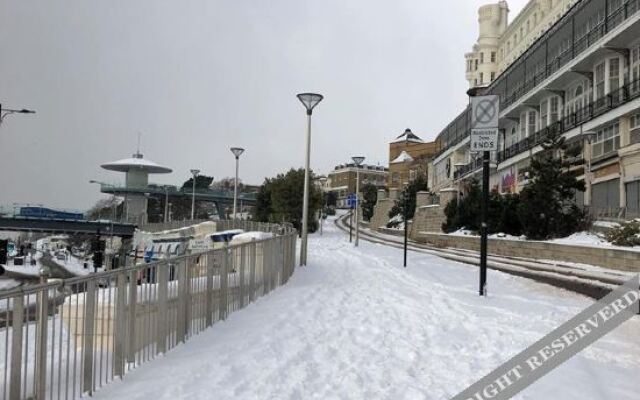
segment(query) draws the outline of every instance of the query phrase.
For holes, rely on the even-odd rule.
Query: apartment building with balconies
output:
[[[589,208],[595,216],[626,218],[640,216],[640,0],[581,0],[567,3],[561,15],[554,14],[553,23],[533,41],[489,83],[480,90],[480,94],[495,94],[500,96],[500,150],[492,153],[491,188],[503,193],[518,192],[526,184],[531,157],[542,150],[541,144],[549,134],[560,134],[581,154],[572,161],[572,167],[587,186],[586,193],[577,193],[576,202]],[[464,182],[479,176],[481,169],[480,155],[469,152],[469,111],[467,107],[438,136],[443,150],[435,157],[429,176],[431,188],[435,190],[465,187]],[[544,5],[548,1],[531,1],[523,12],[531,13],[533,3]],[[550,2],[552,8],[555,3],[565,4],[560,0]],[[521,24],[525,19],[519,17],[514,20]],[[509,26],[504,33],[515,30]]]

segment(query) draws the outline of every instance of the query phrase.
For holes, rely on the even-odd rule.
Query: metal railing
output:
[[[267,238],[200,253],[55,282],[17,288],[0,293],[0,399],[73,399],[91,394],[98,388],[178,345],[288,281],[294,270],[297,232],[288,226],[268,225],[268,232],[279,232]],[[234,220],[227,227],[238,226]]]
[[[286,223],[284,224],[274,224],[244,220],[220,220],[199,219],[195,220],[174,221],[146,224],[140,227],[140,231],[151,232],[157,232],[188,227],[203,223],[213,223],[216,227],[216,231],[221,231],[231,229],[242,229],[246,231],[256,231],[271,232],[278,231],[285,227],[292,229],[292,225]]]
[[[607,207],[585,206],[584,208],[587,213],[591,218],[593,220],[606,220],[618,222],[622,222],[635,219],[640,217],[640,210],[635,209],[631,209],[627,207]]]
[[[501,162],[541,144],[552,134],[561,134],[577,127],[605,113],[640,97],[640,80],[636,80],[626,84],[614,91],[600,98],[590,102],[580,109],[573,113],[569,114],[553,124],[538,131],[533,135],[523,139],[516,143],[499,152],[497,161]]]
[[[132,187],[121,184],[114,184],[100,183],[102,193],[132,193],[147,194],[161,196],[167,195],[173,197],[188,197],[193,195],[193,190],[190,188],[184,188],[175,186],[167,185],[150,184],[142,187]],[[195,192],[196,198],[211,198],[233,200],[233,191],[229,191],[216,189],[210,189],[196,188]],[[255,201],[256,193],[252,192],[248,193],[238,193],[238,200],[253,202]]]

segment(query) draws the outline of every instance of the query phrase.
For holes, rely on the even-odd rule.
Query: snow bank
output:
[[[257,231],[249,231],[251,232],[240,233],[234,236],[230,242],[230,245],[234,245],[239,244],[251,242],[253,240],[257,241],[262,240],[273,238],[274,235],[272,233]]]

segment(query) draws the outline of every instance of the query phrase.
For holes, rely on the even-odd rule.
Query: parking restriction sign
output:
[[[471,97],[472,118],[471,119],[471,140],[470,145],[471,151],[479,152],[482,151],[498,151],[498,145],[499,99],[497,95],[489,95],[485,96]]]

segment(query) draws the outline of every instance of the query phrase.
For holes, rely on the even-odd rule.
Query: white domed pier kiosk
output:
[[[234,196],[233,191],[210,188],[196,188],[195,193],[191,187],[186,187],[162,184],[154,184],[149,182],[149,174],[164,174],[172,172],[171,169],[144,158],[142,154],[138,152],[130,158],[112,162],[101,165],[103,169],[125,173],[125,184],[108,184],[100,182],[102,193],[124,198],[124,210],[123,221],[139,226],[148,225],[149,217],[147,210],[150,198],[163,201],[169,207],[165,207],[164,218],[164,223],[173,221],[171,208],[172,200],[188,198],[194,198],[199,203],[212,203],[220,219],[225,219],[225,211],[232,207]],[[242,208],[253,207],[256,202],[256,192],[238,193],[237,199]]]
[[[107,170],[125,173],[125,185],[117,192],[124,197],[126,214],[126,222],[143,225],[147,222],[147,212],[149,177],[150,174],[163,174],[173,172],[170,168],[163,166],[144,158],[142,154],[137,152],[130,158],[124,159],[108,163],[101,165],[102,168]],[[107,191],[114,194],[114,190],[106,190],[103,186],[102,191],[106,193]]]

